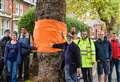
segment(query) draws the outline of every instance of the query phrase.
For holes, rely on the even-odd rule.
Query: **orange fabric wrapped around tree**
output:
[[[65,41],[62,35],[63,32],[66,36],[67,32],[66,24],[65,23],[54,20],[48,19],[42,19],[44,20],[39,20],[35,22],[34,35],[33,34],[34,38],[34,43],[37,48],[37,52],[56,52],[60,50],[61,49],[52,48],[53,43],[54,44],[66,42]]]

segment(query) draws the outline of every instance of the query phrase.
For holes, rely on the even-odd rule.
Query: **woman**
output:
[[[15,32],[13,32],[11,36],[11,41],[7,42],[5,49],[5,62],[4,60],[6,67],[7,65],[8,72],[10,76],[9,82],[17,82],[17,74],[18,64],[19,64],[21,59],[20,52],[21,52],[20,49],[20,44],[17,40],[17,33]]]

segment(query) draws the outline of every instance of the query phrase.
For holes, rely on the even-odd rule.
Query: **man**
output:
[[[117,78],[117,82],[120,82],[120,44],[117,38],[117,37],[116,33],[113,33],[112,36],[111,44],[112,46],[112,58],[110,64],[110,70],[109,79],[108,77],[109,82],[112,82],[112,73],[114,65],[115,65],[116,73]]]
[[[24,75],[24,78],[25,82],[29,82],[29,70],[30,56],[30,49],[28,48],[22,48],[22,52],[21,55],[22,53],[22,58],[20,59],[23,59],[21,65],[19,67],[19,71],[18,78],[21,79],[22,79],[22,75]],[[31,38],[31,37],[26,28],[21,28],[21,32],[19,38],[19,42],[26,45],[26,46],[30,46],[31,44],[30,40]],[[23,72],[23,64],[24,66],[24,74],[22,74]]]
[[[7,29],[4,31],[4,35],[2,39],[1,40],[4,45],[4,49],[6,44],[6,43],[11,40],[10,35],[10,31],[11,30]]]
[[[72,35],[74,40],[77,39],[76,28],[74,27],[72,27],[70,31],[70,32]]]
[[[10,35],[10,30],[8,29],[7,28],[4,32],[4,36],[2,38],[0,42],[0,49],[1,53],[0,64],[0,78],[3,70],[4,64],[4,52],[6,43],[11,40]],[[1,79],[2,79],[2,78],[1,77]]]
[[[111,53],[112,51],[110,42],[109,42],[105,36],[105,34],[102,30],[101,32],[99,32],[98,36],[98,40],[95,42],[96,52],[97,68],[98,76],[98,82],[102,82],[102,78],[103,72],[103,70],[105,75],[104,76],[104,82],[107,82],[108,75],[110,71],[110,65]]]
[[[67,37],[67,42],[63,44],[56,44],[52,47],[59,48],[64,48],[64,52],[63,55],[65,63],[64,70],[65,74],[65,78],[66,82],[79,82],[77,76],[78,75],[80,75],[80,50],[78,46],[73,42],[73,36],[70,34],[68,34]]]
[[[79,47],[81,52],[80,51],[81,56],[81,60],[82,64],[80,65],[82,65],[81,69],[82,69],[83,78],[84,82],[93,82],[92,69],[92,68],[94,64],[96,59],[94,58],[96,58],[95,55],[95,49],[94,42],[90,39],[88,35],[90,34],[88,34],[89,32],[88,31],[85,31],[81,32],[81,38],[80,39],[76,41],[76,43]]]

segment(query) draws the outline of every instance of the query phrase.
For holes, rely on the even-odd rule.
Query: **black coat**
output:
[[[70,62],[70,72],[71,74],[75,73],[77,68],[79,68],[81,64],[80,59],[81,59],[80,56],[80,50],[78,46],[73,42],[72,43],[68,45],[71,46],[69,48],[68,54],[66,54],[70,56],[69,59],[70,57],[69,62],[70,60],[69,64]],[[64,49],[63,54],[63,58],[64,56],[65,57],[66,48],[67,48],[68,44],[66,43],[62,43],[64,44],[56,44],[52,46],[55,48],[59,48]],[[65,58],[64,58],[64,60],[65,62]]]

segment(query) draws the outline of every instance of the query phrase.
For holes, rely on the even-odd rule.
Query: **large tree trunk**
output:
[[[63,79],[62,74],[60,74],[59,66],[58,63],[60,60],[59,61],[60,55],[59,51],[58,53],[52,53],[54,54],[46,53],[38,53],[39,58],[40,56],[39,66],[39,70],[38,74],[37,81],[33,81],[36,82],[63,82]],[[66,4],[65,0],[37,0],[36,9],[36,22],[37,20],[46,19],[53,19],[58,21],[65,22],[66,20]]]

